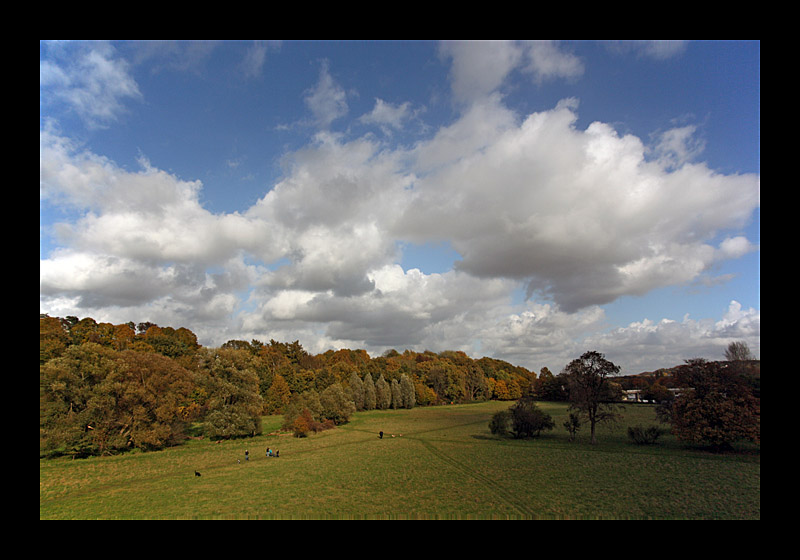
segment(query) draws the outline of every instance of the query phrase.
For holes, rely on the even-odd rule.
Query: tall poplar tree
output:
[[[383,410],[388,409],[391,405],[391,389],[382,373],[375,384],[376,400],[376,408]]]
[[[414,386],[407,374],[403,373],[400,380],[400,385],[402,396],[402,406],[405,408],[413,408],[416,404],[416,399]]]
[[[349,395],[355,406],[357,411],[364,410],[365,406],[365,390],[364,383],[358,375],[357,371],[352,371],[349,377]]]
[[[374,410],[377,405],[377,399],[375,385],[370,373],[366,373],[363,380],[364,388],[364,410]]]

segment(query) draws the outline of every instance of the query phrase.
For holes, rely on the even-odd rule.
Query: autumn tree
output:
[[[153,353],[144,353],[127,350],[120,353],[117,367],[112,379],[114,387],[107,392],[115,397],[117,421],[113,428],[117,435],[128,437],[131,447],[149,450],[159,449],[181,443],[186,437],[187,420],[181,415],[181,408],[187,401],[194,388],[194,381],[191,372],[165,356]]]
[[[60,318],[44,316],[40,318],[40,365],[51,359],[62,355],[71,341],[66,326]]]
[[[214,439],[249,436],[261,433],[261,415],[263,411],[263,401],[259,391],[258,363],[256,357],[246,350],[221,349],[205,349],[200,353],[198,361],[199,384],[206,388],[209,397],[208,404],[209,410],[205,417],[204,429],[208,436]]]
[[[275,374],[271,384],[264,397],[264,403],[265,411],[269,414],[277,414],[282,412],[284,407],[291,401],[291,392],[288,384],[283,376],[279,374]]]
[[[708,446],[716,450],[728,450],[735,441],[744,440],[760,443],[760,398],[755,397],[747,381],[736,369],[723,362],[710,362],[694,358],[678,369],[675,375],[679,384],[684,388],[672,403],[671,414],[672,431],[679,440]]]
[[[592,444],[596,444],[596,426],[600,423],[612,421],[618,418],[617,407],[610,395],[612,387],[609,381],[609,377],[618,373],[620,368],[611,362],[605,359],[604,355],[595,351],[588,351],[579,358],[574,360],[567,365],[564,372],[569,389],[570,410],[578,411],[588,419]]]
[[[119,352],[92,342],[69,347],[61,357],[51,360],[42,367],[40,375],[42,449],[47,453],[62,453],[80,456],[113,453],[132,448],[152,450],[178,444],[184,439],[187,422],[182,412],[194,387],[192,374],[168,358],[157,354],[128,351]]]

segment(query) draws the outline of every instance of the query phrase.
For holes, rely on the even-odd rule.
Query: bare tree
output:
[[[744,361],[753,360],[754,358],[746,342],[742,341],[739,341],[730,343],[725,352],[726,361]]]

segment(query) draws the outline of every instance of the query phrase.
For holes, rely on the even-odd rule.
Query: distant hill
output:
[[[654,371],[649,371],[613,378],[625,389],[640,389],[649,386],[657,381],[670,388],[675,385],[674,381],[675,375],[678,369],[685,366],[687,364],[681,364],[670,368],[661,368]],[[741,367],[742,374],[749,378],[749,382],[752,386],[757,388],[760,395],[760,360],[748,360],[739,362],[722,361],[712,362],[726,366],[736,363]]]
[[[661,368],[654,371],[648,371],[630,375],[624,377],[640,377],[656,379],[662,377],[668,377],[673,376],[675,371],[679,368],[684,366],[686,364],[682,364],[669,368]],[[740,362],[747,374],[760,379],[760,360],[749,360]],[[729,364],[732,362],[724,361],[720,361],[716,363]]]

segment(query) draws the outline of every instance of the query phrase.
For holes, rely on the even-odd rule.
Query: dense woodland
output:
[[[89,318],[40,316],[40,444],[42,455],[70,454],[76,456],[111,453],[132,448],[157,449],[181,443],[189,434],[189,426],[201,424],[203,437],[217,439],[260,434],[260,416],[267,414],[288,414],[286,429],[297,429],[296,417],[302,415],[310,430],[345,422],[357,410],[400,408],[493,399],[514,400],[536,392],[538,375],[524,368],[486,357],[475,361],[462,352],[387,352],[381,357],[370,357],[366,351],[346,349],[311,355],[297,342],[230,340],[217,349],[200,346],[194,333],[186,328],[163,327],[150,323],[112,325]]]
[[[366,351],[344,349],[311,356],[299,342],[230,340],[217,349],[200,346],[194,333],[186,328],[161,327],[152,323],[102,324],[91,318],[40,316],[40,456],[110,454],[131,449],[153,450],[176,445],[191,436],[217,439],[252,436],[261,433],[261,415],[284,414],[284,428],[301,435],[343,423],[356,411],[484,401],[490,399],[514,401],[524,397],[549,401],[568,400],[565,374],[554,375],[545,367],[538,373],[493,358],[472,359],[463,352],[447,351],[439,353],[390,350],[380,357],[370,357]],[[612,398],[621,398],[623,388],[652,391],[654,400],[670,388],[674,378],[665,370],[651,374],[615,378],[608,383]]]

